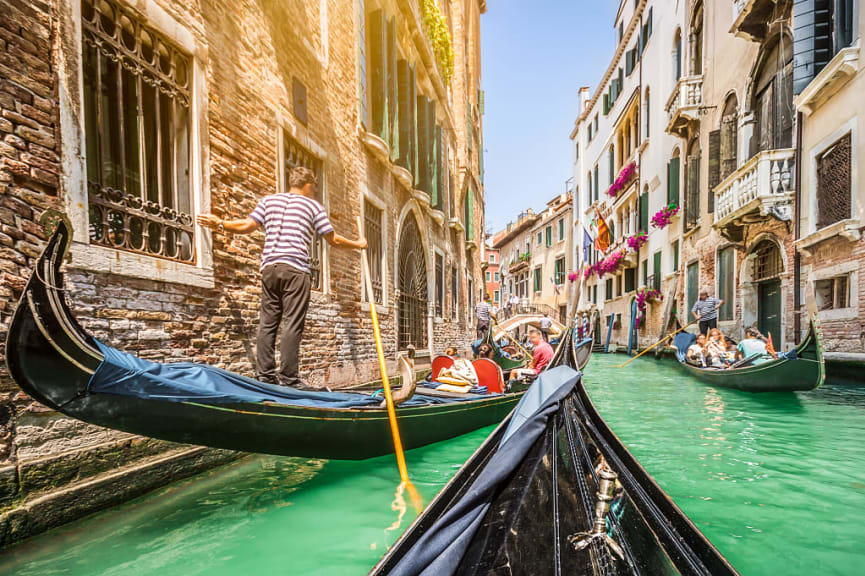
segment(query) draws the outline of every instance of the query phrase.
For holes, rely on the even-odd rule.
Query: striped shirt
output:
[[[717,318],[718,314],[717,306],[722,302],[718,299],[713,297],[708,297],[704,300],[697,300],[692,309],[692,312],[699,314],[700,320],[707,321]]]
[[[310,248],[314,233],[323,236],[334,231],[323,205],[315,200],[296,193],[278,193],[267,196],[260,201],[249,217],[265,228],[266,239],[261,262],[261,269],[276,263],[285,263],[303,272],[309,273]]]
[[[476,316],[478,321],[480,322],[489,323],[490,319],[491,306],[485,302],[481,302],[476,305]]]

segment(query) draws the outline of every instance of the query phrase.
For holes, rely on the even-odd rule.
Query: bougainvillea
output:
[[[614,252],[606,258],[598,263],[596,270],[599,278],[601,278],[607,274],[614,273],[617,271],[622,264],[627,252],[623,249]]]
[[[639,250],[647,241],[647,236],[645,232],[641,231],[627,238],[627,243],[629,248],[635,252]]]
[[[636,175],[636,162],[631,162],[625,166],[608,190],[608,196],[615,197],[620,192],[626,188],[626,187]]]
[[[576,281],[580,275],[576,272],[573,271],[568,274],[568,280],[572,283]]]
[[[655,228],[662,229],[671,223],[672,218],[679,212],[679,208],[676,204],[672,203],[659,210],[651,219],[651,223]]]

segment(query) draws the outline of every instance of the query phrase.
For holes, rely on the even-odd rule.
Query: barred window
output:
[[[364,199],[365,235],[368,243],[367,252],[369,265],[373,288],[373,300],[377,303],[383,303],[383,253],[382,220],[383,211],[368,201]],[[369,302],[369,294],[366,298]]]
[[[190,263],[195,261],[190,174],[190,129],[191,59],[164,37],[111,0],[84,0],[81,5],[83,46],[84,123],[90,241],[94,244]]]
[[[829,310],[846,308],[850,306],[849,300],[849,275],[844,275],[816,281],[815,286],[815,293],[818,310]]]
[[[452,265],[451,270],[451,319],[456,320],[458,316],[458,276],[456,267]]]
[[[817,157],[817,229],[851,218],[851,136],[849,132]]]
[[[435,268],[434,272],[435,290],[435,299],[434,303],[435,307],[435,316],[439,318],[443,317],[445,294],[444,262],[442,254],[435,253]]]
[[[754,282],[771,279],[781,274],[782,270],[782,262],[779,248],[775,243],[769,240],[763,240],[757,247],[754,252],[755,256],[753,263],[753,269],[752,280]]]
[[[323,162],[295,140],[287,130],[283,130],[283,147],[284,181],[288,187],[290,171],[298,167],[304,167],[310,170],[315,174],[318,185],[316,191],[316,200],[324,205],[325,189],[325,183],[323,179]],[[312,244],[310,248],[310,256],[311,286],[313,290],[323,290],[323,280],[322,267],[324,251],[324,244],[318,234],[313,234]],[[371,273],[374,265],[370,261]],[[381,278],[380,272],[381,268],[379,266],[379,278]]]

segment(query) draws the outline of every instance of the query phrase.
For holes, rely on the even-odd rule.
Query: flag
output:
[[[587,264],[590,260],[591,255],[591,251],[593,244],[593,240],[591,236],[588,231],[584,227],[583,252],[583,261]]]
[[[555,293],[557,296],[559,294],[559,290],[558,286],[555,281],[554,277],[550,277],[551,284],[553,285]]]
[[[769,332],[766,345],[766,350],[774,359],[778,356],[773,344],[771,331]]]
[[[609,229],[606,223],[599,213],[598,215],[598,234],[595,240],[595,246],[600,252],[604,252],[609,248],[610,240]]]

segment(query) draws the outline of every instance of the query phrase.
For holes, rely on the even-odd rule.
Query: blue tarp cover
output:
[[[104,359],[90,379],[89,392],[130,396],[164,401],[208,403],[212,404],[245,402],[252,403],[269,402],[288,405],[328,408],[350,408],[380,405],[382,398],[360,393],[298,390],[293,388],[266,384],[216,367],[193,363],[179,363],[163,364],[139,358],[97,341]],[[479,395],[468,395],[464,398],[440,398],[416,394],[400,406],[416,406],[478,399]]]
[[[561,401],[571,393],[579,380],[580,373],[566,366],[559,366],[545,371],[537,378],[516,407],[498,448],[461,499],[435,522],[418,540],[390,573],[391,576],[441,576],[454,574],[502,483],[506,482],[524,459],[537,439],[542,435],[551,417],[557,413]]]

